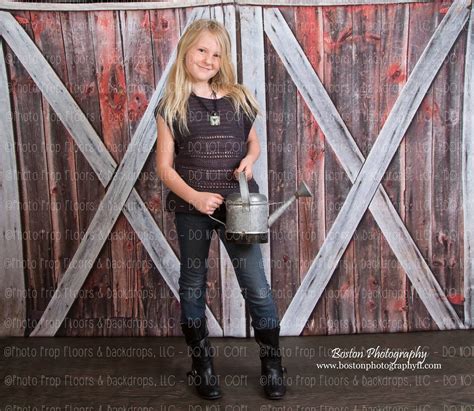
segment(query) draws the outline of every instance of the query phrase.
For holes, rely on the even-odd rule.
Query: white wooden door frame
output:
[[[380,183],[426,92],[469,17],[469,1],[455,0],[434,33],[397,99],[368,156],[365,160],[302,50],[278,9],[264,9],[264,28],[268,37],[346,171],[353,184],[327,236],[281,320],[281,335],[300,335],[347,247],[368,206],[388,242],[440,330],[466,328],[451,305],[419,251]]]

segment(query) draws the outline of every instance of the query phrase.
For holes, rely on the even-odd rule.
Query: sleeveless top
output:
[[[175,136],[175,169],[187,184],[197,191],[219,193],[225,198],[228,194],[240,192],[238,180],[234,178],[233,173],[247,153],[247,139],[254,120],[247,116],[240,107],[238,113],[235,112],[231,99],[226,96],[216,99],[217,109],[220,116],[220,123],[217,127],[210,125],[208,114],[203,106],[207,107],[209,112],[213,111],[214,107],[213,99],[204,98],[191,94],[188,101],[187,122],[189,134],[184,136],[180,133],[176,121],[173,125]],[[204,215],[200,211],[170,190],[166,198],[165,210],[171,212],[181,212]],[[216,218],[225,220],[225,202],[211,215]],[[253,177],[248,181],[249,193],[259,193],[259,187]],[[155,111],[155,118],[158,112],[164,117],[162,111],[158,111],[158,105]]]

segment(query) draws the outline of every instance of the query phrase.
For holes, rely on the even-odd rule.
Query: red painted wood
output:
[[[97,84],[91,18],[90,14],[83,12],[71,13],[63,12],[61,15],[62,37],[64,41],[65,58],[64,65],[67,70],[67,88],[100,137],[102,137],[102,128],[99,101],[99,93]],[[109,242],[106,242],[83,287],[85,294],[93,297],[76,300],[67,316],[72,320],[64,324],[64,329],[59,329],[58,333],[69,335],[82,335],[86,333],[86,323],[90,325],[87,331],[91,335],[108,335],[104,321],[101,327],[96,327],[89,324],[89,320],[95,318],[103,319],[112,316],[112,267],[114,263],[112,259]],[[84,155],[73,142],[71,149],[74,153],[77,173],[72,181],[76,185],[75,201],[84,209],[78,213],[79,227],[74,233],[76,245],[72,251],[75,252],[97,209],[105,191],[101,183]]]
[[[155,86],[159,82],[168,61],[179,40],[179,15],[178,10],[150,10],[150,34],[152,42],[152,48],[154,79]],[[157,300],[150,305],[149,309],[155,311],[161,327],[167,328],[168,335],[182,335],[178,324],[180,316],[180,305],[161,276],[154,277],[149,286],[155,288],[157,295]],[[152,211],[157,223],[176,254],[179,258],[179,250],[176,229],[174,221],[174,214],[164,211],[165,199],[167,192],[156,174],[156,153],[154,149],[151,155],[155,169],[149,173],[157,178],[153,183],[152,191],[148,194],[149,198],[147,205],[152,206]],[[161,323],[164,319],[177,319],[177,321],[166,321],[166,325]]]
[[[183,30],[191,9],[170,10],[106,12],[14,12],[15,17],[38,45],[119,163]],[[367,156],[398,95],[449,4],[439,2],[418,4],[339,7],[284,7],[280,9],[361,150]],[[28,317],[36,321],[40,317],[103,197],[104,190],[82,153],[78,149],[25,70],[6,45],[19,170],[24,174],[30,172],[43,173],[45,179],[20,178],[27,288],[36,292],[28,298]],[[463,314],[462,230],[460,172],[461,119],[464,58],[466,35],[463,31],[422,104],[384,178],[383,185],[418,246],[461,318]],[[270,202],[280,202],[291,196],[302,179],[308,182],[315,198],[295,202],[271,228],[272,286],[281,318],[308,270],[352,185],[268,39],[265,35],[267,122]],[[410,331],[438,329],[368,211],[305,327],[303,335]],[[126,219],[121,215],[83,287],[89,298],[77,298],[57,335],[181,335],[179,324],[180,307]],[[155,174],[156,157],[152,152],[135,187],[179,257],[173,214],[162,211],[167,192]],[[222,320],[218,238],[211,243],[207,302],[218,320]],[[25,208],[28,204],[55,202],[77,206],[58,210],[47,206],[36,210]],[[42,233],[50,237],[40,241],[25,237]],[[135,319],[133,326],[126,326],[125,319]],[[408,12],[410,25],[403,24]]]
[[[432,246],[430,237],[432,228],[431,217],[433,211],[431,202],[432,196],[432,184],[431,180],[434,166],[431,160],[432,152],[433,102],[432,88],[430,88],[405,136],[406,170],[406,197],[405,202],[407,227],[419,249],[432,268],[431,260]],[[409,75],[417,62],[439,22],[437,11],[439,7],[436,3],[410,4],[410,16],[407,75]],[[408,321],[409,331],[437,329],[426,308],[410,282],[408,280],[407,284],[408,312]],[[419,24],[422,20],[424,24]]]
[[[313,194],[313,199],[300,199],[298,211],[299,217],[298,231],[299,235],[299,266],[300,270],[299,281],[303,279],[323,242],[326,235],[325,228],[325,157],[324,153],[326,149],[325,137],[303,99],[298,92],[297,98],[298,158],[298,167],[297,182],[303,180],[307,183]],[[322,20],[323,16],[323,8],[316,8],[301,7],[295,9],[295,35],[319,78],[324,83],[323,49],[324,45]],[[323,293],[301,335],[327,334],[327,325],[325,309],[326,297]]]
[[[152,43],[150,33],[150,17],[148,11],[121,11],[119,14],[121,35],[123,43],[124,67],[126,82],[127,110],[127,119],[130,137],[134,134],[154,91],[154,81]],[[158,286],[158,279],[161,277],[153,262],[135,232],[130,242],[136,253],[133,270],[133,282],[129,287],[135,291],[130,303],[132,307],[132,317],[141,319],[140,334],[167,335],[168,330],[165,325],[158,327],[156,305],[159,300],[154,278]],[[154,206],[155,191],[159,184],[154,167],[154,157],[150,155],[135,186],[140,196],[147,206],[156,213]],[[162,220],[162,211],[158,210],[157,216],[160,224]],[[133,229],[129,228],[128,233],[133,233]],[[153,321],[144,321],[148,319]]]
[[[120,163],[126,151],[131,138],[128,112],[127,89],[124,62],[122,38],[120,24],[120,13],[116,11],[103,11],[91,13],[91,22],[96,60],[97,81],[99,93],[99,100],[102,123],[102,133],[105,144],[116,161]],[[113,278],[112,286],[113,316],[122,317],[134,317],[133,302],[137,272],[127,262],[135,261],[137,257],[135,247],[137,241],[136,236],[122,212],[117,220],[111,232],[110,244],[112,260],[116,263],[111,270]],[[132,335],[142,335],[143,331],[138,322],[132,327],[126,329],[126,333]],[[132,298],[128,297],[127,293],[132,291]]]
[[[270,64],[266,64],[265,71],[266,84],[268,88],[267,103],[267,126],[268,176],[269,203],[283,202],[294,194],[297,188],[297,159],[298,151],[296,146],[297,138],[297,97],[296,88],[277,54],[266,35],[265,36],[265,52]],[[271,248],[271,264],[272,288],[280,319],[296,292],[300,281],[299,274],[299,232],[295,228],[298,222],[298,203],[294,202],[270,228]],[[294,9],[289,8],[282,8],[281,13],[294,33],[295,27]],[[270,212],[276,210],[277,206],[270,206]]]
[[[352,107],[352,117],[348,126],[357,144],[366,158],[379,133],[377,121],[380,109],[380,65],[376,58],[381,54],[380,38],[381,22],[380,7],[355,6],[352,11],[353,26],[351,35],[353,51],[353,61],[349,64],[352,69],[352,80],[350,84],[348,99],[350,99]],[[367,333],[379,331],[381,320],[381,280],[380,259],[380,241],[381,233],[375,222],[371,212],[367,210],[354,235],[354,293],[357,331]]]
[[[25,330],[25,335],[29,334],[33,329],[47,305],[55,288],[53,242],[53,227],[51,222],[48,171],[41,93],[27,71],[7,45],[6,52],[12,99],[12,114],[16,143],[16,152],[20,198],[20,205],[11,204],[12,207],[20,206],[23,235],[23,251],[25,261],[19,263],[25,266],[25,286],[28,321]],[[26,11],[12,14],[30,38],[34,39],[31,14]]]
[[[352,118],[351,94],[352,71],[351,67],[353,42],[351,38],[353,28],[351,7],[325,7],[323,11],[324,21],[324,84],[327,91],[345,123],[350,125]],[[354,307],[354,273],[353,269],[354,251],[354,241],[352,240],[349,244],[330,280],[325,290],[328,334],[343,334],[356,332],[356,321]],[[325,197],[326,217],[326,230],[329,230],[339,211],[351,187],[351,182],[338,162],[333,150],[326,143],[325,162],[326,193]]]
[[[379,109],[375,118],[378,124],[378,129],[381,129],[399,94],[407,79],[407,47],[408,40],[406,36],[407,27],[403,23],[409,15],[409,5],[390,5],[380,8],[381,29],[380,34],[381,48],[376,58],[380,67],[380,79],[379,90],[374,90],[374,94],[380,92],[380,100]],[[380,276],[381,282],[379,290],[382,296],[380,302],[382,310],[378,332],[400,332],[407,331],[407,311],[406,290],[407,275],[382,234],[380,244]],[[390,165],[382,183],[400,217],[404,220],[405,214],[404,200],[405,196],[405,152],[405,140],[402,140],[400,147]],[[393,22],[400,22],[400,24],[393,24]]]
[[[464,56],[465,55],[467,30],[463,30],[439,71],[432,86],[433,92],[433,148],[432,159],[433,165],[432,188],[432,229],[431,233],[432,251],[432,263],[433,271],[441,286],[460,318],[464,318],[463,299],[463,232],[460,228],[462,224],[462,198],[461,171],[462,127],[461,116],[463,105]],[[440,6],[438,10],[440,20],[447,12],[445,7]]]

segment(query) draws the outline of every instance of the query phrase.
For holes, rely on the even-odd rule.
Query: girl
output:
[[[233,263],[241,291],[250,311],[256,340],[260,347],[262,383],[267,398],[275,399],[282,398],[286,391],[279,347],[279,319],[269,284],[266,280],[259,244],[236,244],[226,240],[223,226],[210,216],[225,221],[225,195],[239,191],[238,172],[245,172],[250,192],[259,192],[259,187],[253,178],[252,167],[261,152],[253,123],[259,111],[256,100],[243,85],[238,84],[230,57],[231,49],[230,37],[224,26],[215,20],[202,19],[192,23],[178,42],[177,57],[170,71],[164,93],[155,111],[157,123],[157,174],[170,191],[166,199],[166,211],[174,212],[180,251],[180,268],[179,289],[181,312],[180,324],[187,344],[192,350],[192,370],[187,374],[192,376],[199,395],[208,399],[221,398],[221,391],[214,369],[205,314],[205,298],[209,248],[213,230],[219,234]]]

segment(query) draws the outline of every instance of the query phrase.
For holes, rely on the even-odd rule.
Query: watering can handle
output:
[[[239,172],[239,183],[241,196],[243,205],[247,207],[250,207],[249,195],[249,191],[246,177],[245,172]]]

